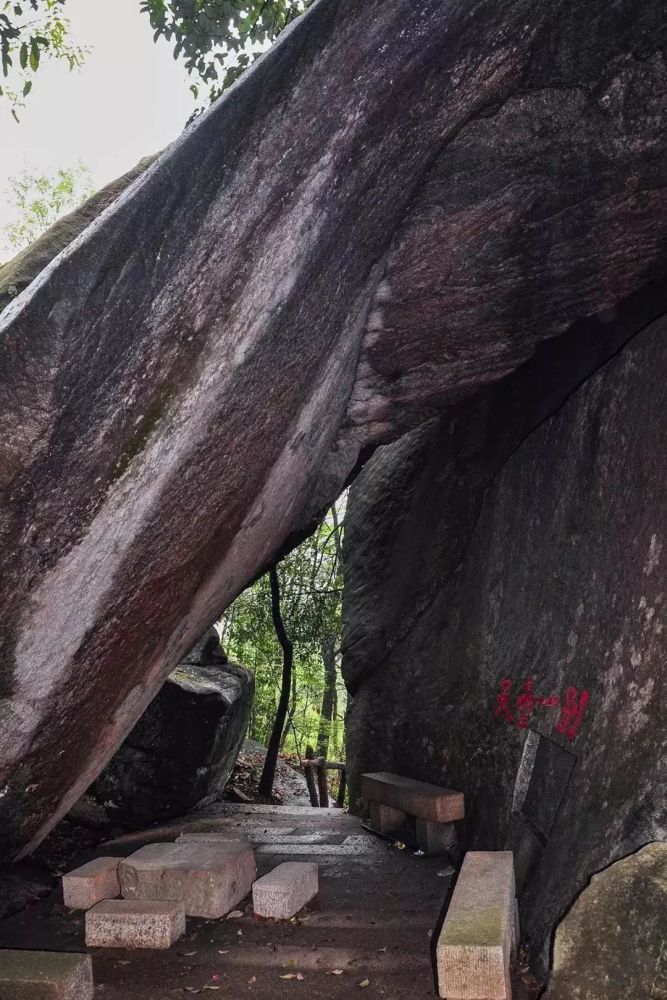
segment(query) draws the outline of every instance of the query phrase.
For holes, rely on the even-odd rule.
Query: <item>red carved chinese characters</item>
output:
[[[534,712],[539,708],[561,707],[561,713],[555,730],[565,735],[571,741],[576,738],[589,697],[588,691],[582,690],[580,695],[576,687],[568,687],[563,705],[558,696],[539,696],[534,693],[534,678],[530,677],[523,682],[522,688],[516,699],[516,716],[511,713],[511,692],[513,682],[511,678],[503,678],[500,682],[500,693],[497,697],[497,705],[494,717],[500,717],[521,729],[527,728]]]
[[[504,715],[507,721],[512,723],[514,720],[510,710],[510,694],[512,685],[512,681],[509,677],[500,681],[501,692],[497,698],[497,706],[495,716]]]
[[[562,707],[561,715],[556,726],[556,731],[567,735],[568,740],[571,741],[575,738],[581,723],[585,708],[589,699],[589,695],[586,690],[582,690],[580,696],[576,687],[568,687],[566,691],[565,702]]]

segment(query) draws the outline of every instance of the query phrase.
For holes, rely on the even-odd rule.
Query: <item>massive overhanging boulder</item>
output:
[[[0,588],[3,700],[0,733],[0,831],[10,857],[30,851],[99,772],[182,655],[254,574],[329,501],[373,447],[506,375],[581,317],[612,308],[639,287],[664,276],[667,170],[664,154],[664,13],[657,2],[580,3],[479,0],[319,0],[260,61],[9,306],[0,319]]]

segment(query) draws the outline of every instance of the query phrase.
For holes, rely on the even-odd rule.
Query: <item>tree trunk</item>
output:
[[[322,638],[321,649],[324,666],[324,685],[317,742],[317,755],[326,758],[327,754],[336,693],[336,671],[335,640],[333,636],[327,635]]]
[[[280,697],[272,731],[268,744],[264,765],[258,789],[260,795],[270,797],[272,793],[274,777],[281,740],[286,721],[290,698],[293,662],[293,645],[286,632],[280,609],[280,590],[277,570],[275,566],[270,569],[271,603],[273,622],[277,637],[283,652],[283,665]]]
[[[291,726],[294,732],[296,749],[298,755],[299,751],[296,739],[296,730],[294,726],[294,714],[296,709],[298,696],[296,672],[293,670],[291,686],[292,687],[291,700],[286,723],[283,729],[280,745],[280,750],[283,750],[288,732]]]

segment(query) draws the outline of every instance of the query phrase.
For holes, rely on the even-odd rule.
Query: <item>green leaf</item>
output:
[[[40,61],[40,49],[38,43],[33,39],[31,44],[29,60],[31,69],[37,71]]]

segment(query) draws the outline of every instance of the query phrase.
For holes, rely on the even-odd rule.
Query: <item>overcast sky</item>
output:
[[[132,167],[143,156],[159,150],[179,134],[195,105],[182,64],[173,60],[170,46],[162,40],[154,44],[148,16],[139,13],[139,0],[68,0],[67,7],[76,41],[92,48],[85,65],[71,74],[65,66],[45,61],[38,72],[19,125],[11,117],[8,106],[0,98],[0,230],[12,216],[7,194],[7,179],[21,170],[24,164],[48,171],[82,162],[89,167],[97,188]],[[12,253],[0,234],[0,261]]]

